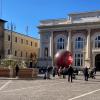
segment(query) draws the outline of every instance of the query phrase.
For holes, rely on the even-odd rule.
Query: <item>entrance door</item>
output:
[[[95,66],[97,71],[100,71],[100,54],[97,54],[95,57]]]

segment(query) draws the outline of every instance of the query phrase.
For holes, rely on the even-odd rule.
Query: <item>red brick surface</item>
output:
[[[0,68],[0,77],[9,77],[10,75],[10,70],[7,68]]]

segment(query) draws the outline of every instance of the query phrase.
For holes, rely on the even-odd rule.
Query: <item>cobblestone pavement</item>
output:
[[[0,100],[100,100],[100,73],[97,73],[96,79],[93,79],[89,78],[89,81],[84,81],[84,79],[82,75],[77,76],[77,79],[72,81],[74,82],[73,83],[69,83],[67,80],[67,76],[66,79],[60,79],[57,77],[54,79],[48,80],[44,80],[40,78],[36,79],[24,79],[22,80],[18,79],[14,79],[0,78]]]

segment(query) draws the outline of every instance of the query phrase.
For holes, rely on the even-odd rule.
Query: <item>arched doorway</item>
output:
[[[97,71],[100,71],[100,54],[97,54],[95,57],[95,66]]]

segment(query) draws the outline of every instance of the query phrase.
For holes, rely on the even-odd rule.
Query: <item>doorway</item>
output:
[[[100,54],[97,54],[95,57],[95,66],[97,71],[100,71]]]

